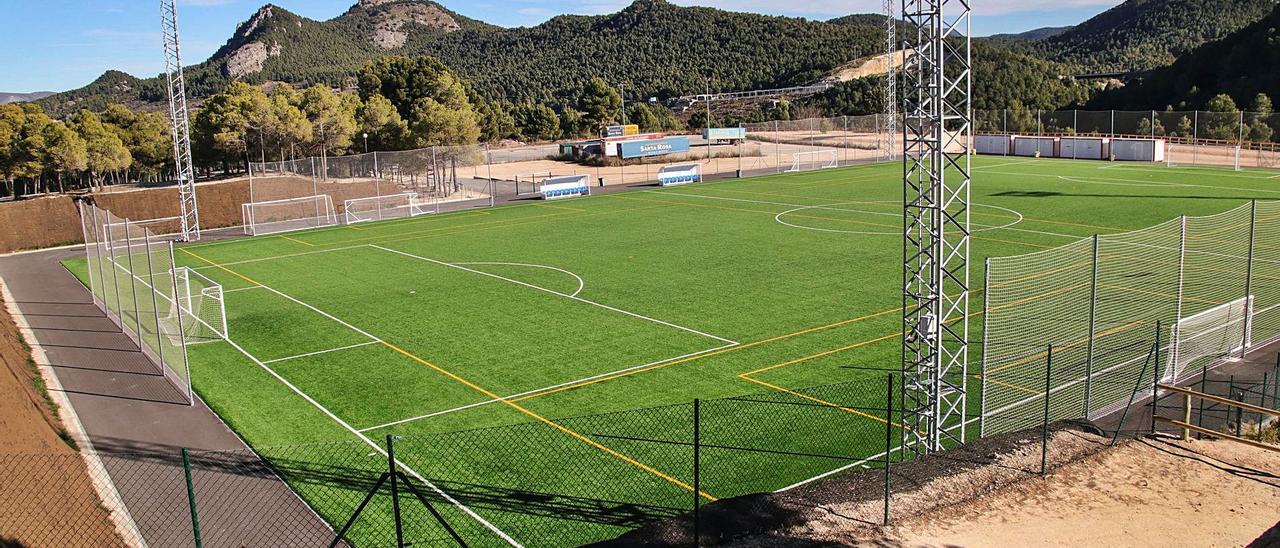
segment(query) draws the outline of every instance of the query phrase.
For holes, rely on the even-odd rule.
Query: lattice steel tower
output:
[[[944,443],[964,441],[969,305],[971,89],[970,12],[968,0],[902,0],[903,20],[915,37],[905,37],[912,51],[903,66],[904,186],[903,355],[903,449],[920,455],[943,449]]]
[[[182,237],[184,241],[200,240],[200,228],[190,142],[189,113],[187,106],[179,43],[176,0],[161,0],[162,16],[162,30],[165,58],[165,64],[176,172],[180,204]]]
[[[883,0],[883,10],[886,20],[885,25],[886,37],[885,50],[888,57],[888,69],[885,76],[884,103],[884,117],[882,129],[886,145],[885,149],[891,159],[896,144],[898,103],[897,92],[897,73],[894,54],[898,48],[896,31],[897,27],[896,8],[898,0]]]

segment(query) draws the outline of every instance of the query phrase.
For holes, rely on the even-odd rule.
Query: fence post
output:
[[[1266,406],[1267,393],[1269,382],[1269,376],[1267,372],[1264,372],[1262,382],[1259,406],[1264,407]],[[1262,424],[1266,419],[1262,413],[1258,413],[1258,423],[1259,433],[1261,433]]]
[[[1187,218],[1184,214],[1180,219],[1180,241],[1179,248],[1180,254],[1178,270],[1178,281],[1176,311],[1174,329],[1174,338],[1170,341],[1172,356],[1171,362],[1176,367],[1180,358],[1180,350],[1177,337],[1177,322],[1181,320],[1183,316],[1183,311],[1185,272],[1185,264],[1187,240]],[[1173,373],[1176,375],[1176,369]]]
[[[1197,422],[1197,426],[1203,428],[1204,404],[1204,398],[1198,398]],[[1202,365],[1202,380],[1200,390],[1201,393],[1207,393],[1207,379],[1208,363]],[[1197,439],[1203,439],[1203,434],[1197,431]]]
[[[1123,426],[1131,409],[1137,394],[1142,389],[1141,385],[1144,381],[1147,366],[1157,359],[1152,356],[1158,356],[1157,345],[1153,343],[1147,357],[1144,361],[1143,368],[1137,378],[1129,399],[1123,410],[1114,435],[1110,445],[1112,448],[1116,445],[1123,429]]]
[[[1193,112],[1194,121],[1193,124],[1193,133],[1192,150],[1193,154],[1192,165],[1198,164],[1198,109]]]
[[[1115,138],[1115,111],[1113,108],[1110,112],[1110,138]]]
[[[980,365],[981,371],[979,389],[980,408],[979,413],[979,438],[985,437],[987,370],[986,372],[987,359],[987,337],[989,322],[988,308],[991,290],[990,279],[990,257],[984,259],[983,292],[983,343],[980,353]]]
[[[1236,409],[1235,434],[1236,437],[1241,437],[1242,433],[1242,428],[1243,412],[1241,407],[1237,406]],[[1241,390],[1235,398],[1237,402],[1243,403],[1244,397],[1243,390]]]
[[[893,423],[892,419],[894,386],[893,373],[887,374],[885,437],[884,466],[884,507],[883,524],[887,526],[890,522],[891,476],[891,467],[892,435]]]
[[[782,173],[781,166],[782,159],[780,147],[781,143],[780,126],[779,121],[775,120],[775,141],[776,173]]]
[[[1151,138],[1154,139],[1155,137],[1155,129],[1156,115],[1156,111],[1152,110],[1151,113],[1151,122],[1150,126]]]
[[[1243,320],[1243,331],[1240,358],[1244,358],[1251,342],[1250,332],[1254,307],[1252,296],[1252,281],[1256,227],[1256,199],[1250,201],[1250,226],[1248,254],[1244,295],[1245,299],[1245,312]]]
[[[400,509],[398,501],[398,489],[397,474],[393,443],[394,435],[388,434],[386,437],[386,443],[388,462],[388,468],[394,520],[396,537],[396,548],[404,548],[403,526]]]
[[[181,450],[182,461],[184,469],[185,479],[192,525],[194,542],[196,548],[202,548],[202,540],[199,522],[193,481],[192,476],[188,449],[184,447]]]
[[[701,494],[700,481],[700,400],[695,398],[693,402],[693,498],[694,502],[693,509],[693,543],[695,547],[699,545],[700,527],[700,498]]]
[[[1083,414],[1086,419],[1090,418],[1093,363],[1095,347],[1095,341],[1099,260],[1099,237],[1096,233],[1093,237],[1091,286],[1091,295],[1089,313],[1088,335],[1084,392],[1084,405]]]
[[[1042,478],[1047,478],[1047,455],[1049,440],[1050,390],[1051,392],[1051,380],[1053,349],[1053,345],[1051,344],[1047,347],[1046,366],[1046,373],[1042,430],[1042,453],[1041,472]]]
[[[1151,410],[1151,433],[1154,434],[1156,429],[1156,423],[1157,405],[1159,397],[1158,390],[1160,375],[1159,365],[1161,334],[1162,327],[1161,320],[1156,320],[1155,351],[1155,359],[1153,363],[1153,380]]]

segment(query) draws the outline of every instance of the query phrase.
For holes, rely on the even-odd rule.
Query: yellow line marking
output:
[[[1100,282],[1098,287],[1104,287],[1117,290],[1134,292],[1136,293],[1162,297],[1177,300],[1177,296],[1161,292],[1127,287],[1113,284]],[[1184,295],[1183,298],[1189,300],[1201,303],[1201,304],[1218,305],[1221,303]]]
[[[518,398],[511,400],[517,402],[583,387],[602,382],[667,367],[722,354],[790,338],[846,325],[889,314],[900,312],[902,308],[889,309],[854,318],[831,323],[765,339],[726,348],[641,369],[634,370],[588,381]]]
[[[899,332],[856,343],[842,347],[825,351],[758,369],[738,375],[742,377],[748,376],[779,368],[788,366],[818,358],[833,354],[850,350],[901,336],[901,332]]]
[[[1011,383],[990,378],[990,375],[988,375],[987,381],[1018,390],[1031,394],[1041,394],[1041,392]],[[980,380],[984,377],[982,375],[976,373],[973,377]]]
[[[384,346],[493,399],[498,400],[524,414],[546,424],[619,459],[687,490],[694,491],[693,487],[664,473],[593,440],[575,431],[571,430],[496,394],[405,350],[387,341],[379,340]],[[182,249],[188,254],[256,285],[263,285],[246,276],[188,250]],[[698,491],[699,495],[711,501],[717,499],[703,491]]]
[[[992,369],[986,373],[989,376],[999,372],[1016,366],[1021,365],[1047,357],[1048,351],[1047,349]],[[1102,337],[1130,329],[1134,327],[1148,323],[1146,320],[1140,320],[1101,332],[1095,336],[1095,340]],[[1089,337],[1085,337],[1064,345],[1058,346],[1053,346],[1055,351],[1065,350],[1076,347],[1089,341]]]
[[[893,422],[877,416],[863,412],[859,410],[843,406],[804,394],[785,388],[763,381],[742,375],[738,376],[745,380],[762,385],[775,390],[807,400],[848,412],[862,417],[889,424],[895,427],[902,427],[899,423]]]
[[[319,247],[315,244],[310,243],[285,235],[280,235],[281,238],[297,243],[308,246],[313,247]]]
[[[523,407],[473,383],[430,362],[385,341],[381,341],[385,346],[466,386],[491,398],[496,399],[530,417],[546,424],[621,460],[639,468],[687,490],[694,491],[693,487],[658,470],[623,454]],[[712,502],[717,499],[703,491],[698,491],[699,495]]]

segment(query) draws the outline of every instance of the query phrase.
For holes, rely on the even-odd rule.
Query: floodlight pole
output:
[[[918,456],[942,450],[945,442],[964,443],[968,356],[970,217],[971,81],[971,20],[968,0],[902,0],[902,16],[917,41],[902,68],[905,86],[902,95],[904,124],[903,159],[904,185],[902,355],[905,397],[903,403],[905,447]]]
[[[886,140],[886,151],[891,162],[896,142],[895,138],[897,130],[897,75],[895,63],[895,53],[898,49],[896,33],[896,13],[895,4],[897,0],[883,0],[883,10],[886,20],[886,48],[888,67],[886,74],[885,85],[883,132]]]
[[[165,69],[172,137],[174,145],[175,172],[180,204],[181,224],[181,234],[183,241],[200,240],[200,226],[194,179],[194,172],[190,141],[190,124],[180,52],[176,0],[161,0],[163,45],[165,57]]]

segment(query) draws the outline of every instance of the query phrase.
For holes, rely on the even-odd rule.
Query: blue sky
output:
[[[163,68],[157,0],[0,0],[4,24],[0,39],[0,92],[61,91],[84,86],[108,69],[117,69],[142,77],[157,75]],[[1039,27],[1075,24],[1116,4],[1120,0],[984,0],[975,2],[975,35],[1024,31]],[[246,19],[267,0],[179,0],[184,62],[189,65],[206,59],[233,33],[236,24]],[[589,14],[612,13],[626,6],[630,0],[440,0],[443,5],[463,15],[503,26],[530,26],[562,13]],[[850,13],[878,12],[881,0],[676,0],[676,4],[708,6],[731,10],[826,19]],[[346,11],[356,0],[273,0],[286,9],[314,19],[329,19]]]

